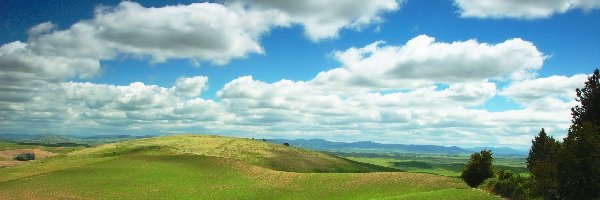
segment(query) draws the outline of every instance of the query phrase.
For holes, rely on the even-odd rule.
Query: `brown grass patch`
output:
[[[352,174],[352,180],[348,182],[346,186],[351,187],[358,187],[366,185],[371,185],[377,183],[393,183],[400,182],[409,183],[413,186],[420,187],[441,187],[463,188],[467,186],[460,181],[447,177],[435,175],[419,173],[401,172],[376,172],[374,173],[360,173]]]
[[[49,157],[54,156],[57,154],[52,152],[51,152],[40,149],[15,149],[13,150],[8,150],[0,151],[0,167],[7,167],[19,165],[28,162],[26,161],[19,161],[13,160],[17,155],[25,153],[34,153],[36,158],[37,159]]]

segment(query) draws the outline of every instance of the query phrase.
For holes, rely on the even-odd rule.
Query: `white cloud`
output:
[[[195,77],[182,77],[177,79],[174,87],[172,88],[178,93],[183,94],[187,96],[196,96],[200,95],[201,92],[207,89],[208,89],[207,80],[208,82],[208,77],[202,76],[197,76]]]
[[[114,7],[98,7],[92,19],[80,21],[63,30],[58,30],[53,22],[44,22],[29,29],[27,43],[18,41],[2,45],[0,49],[0,74],[2,86],[0,90],[4,94],[1,100],[14,101],[29,101],[36,89],[45,84],[54,84],[73,77],[86,78],[94,77],[101,71],[100,61],[116,59],[120,55],[149,59],[153,62],[161,62],[171,59],[189,59],[195,62],[209,62],[217,64],[227,64],[231,59],[242,58],[254,53],[259,54],[264,53],[259,40],[265,34],[275,27],[299,23],[305,26],[310,38],[316,40],[335,36],[341,28],[357,28],[382,21],[380,15],[384,12],[396,10],[400,4],[394,0],[380,0],[376,1],[301,1],[285,2],[250,1],[246,4],[236,3],[221,4],[215,3],[199,3],[151,8],[146,8],[135,2],[125,1]],[[319,11],[323,5],[332,6],[330,12]],[[198,94],[198,91],[187,91]]]
[[[174,86],[169,88],[137,82],[124,86],[101,84],[72,82],[44,85],[29,102],[15,102],[8,104],[0,104],[0,115],[3,119],[0,124],[8,129],[4,131],[18,130],[32,132],[76,133],[80,134],[93,133],[126,133],[126,128],[136,128],[139,133],[149,133],[177,131],[183,129],[188,130],[202,130],[206,127],[218,125],[228,118],[228,114],[222,110],[219,104],[211,100],[206,100],[192,96],[179,89],[182,82],[195,82],[202,85],[206,85],[206,77],[199,76],[188,78],[180,78]]]
[[[552,76],[543,78],[531,79],[513,82],[501,91],[500,95],[507,97],[524,106],[534,108],[538,110],[554,109],[567,110],[575,105],[576,105],[575,98],[576,97],[575,88],[582,88],[587,79],[587,75],[583,74],[578,74],[570,77],[562,76]]]
[[[97,8],[93,19],[81,21],[64,30],[56,30],[56,25],[51,22],[42,23],[33,27],[28,30],[28,42],[17,41],[0,46],[0,90],[3,94],[0,101],[29,101],[45,84],[56,84],[73,77],[88,78],[96,76],[101,70],[100,61],[114,59],[121,54],[132,55],[142,58],[148,58],[153,62],[161,62],[168,59],[179,58],[223,64],[234,58],[242,58],[251,53],[264,53],[258,39],[273,27],[287,24],[286,19],[274,11],[252,11],[237,5],[226,5],[211,3],[198,3],[157,8],[146,8],[134,2],[125,1],[114,7],[101,7]],[[199,94],[198,89],[203,87],[184,88],[193,85],[180,85],[179,89],[183,92]]]
[[[0,101],[18,102],[27,101],[36,95],[38,89],[42,88],[46,85],[59,83],[64,79],[70,77],[90,78],[100,71],[100,64],[98,60],[83,58],[72,58],[61,56],[52,56],[40,54],[30,49],[28,44],[17,41],[0,46],[0,94]]]
[[[120,53],[131,54],[143,57],[148,56],[155,62],[161,62],[171,58],[182,58],[213,62],[219,64],[226,64],[230,59],[244,57],[251,53],[262,53],[263,51],[258,41],[259,37],[275,26],[286,25],[285,19],[275,12],[263,11],[265,12],[251,11],[235,5],[228,6],[212,3],[195,3],[188,5],[180,5],[157,8],[146,8],[136,3],[125,1],[114,7],[99,7],[93,19],[79,22],[73,25],[68,29],[41,35],[33,34],[29,40],[34,50],[48,54],[64,54],[74,57],[82,57],[98,59],[110,59]],[[39,32],[46,29],[46,23],[33,27],[30,32]]]
[[[263,2],[265,7],[247,9],[239,4],[224,5],[207,3],[156,8],[144,8],[135,3],[125,2],[114,8],[100,9],[93,19],[80,22],[65,30],[56,30],[52,23],[44,23],[29,30],[29,42],[13,42],[0,47],[0,123],[8,131],[29,130],[33,132],[76,133],[151,133],[192,132],[261,135],[268,137],[319,137],[328,139],[371,140],[390,142],[450,145],[489,144],[511,144],[527,146],[530,138],[542,127],[558,132],[566,130],[569,124],[568,103],[562,100],[567,89],[576,85],[582,77],[529,79],[543,65],[544,57],[532,43],[518,39],[512,39],[496,44],[481,43],[474,40],[445,43],[428,36],[418,36],[402,45],[396,46],[378,42],[362,47],[338,51],[334,54],[342,66],[317,74],[312,80],[300,81],[283,80],[269,84],[246,75],[231,81],[216,93],[220,101],[205,100],[198,96],[208,87],[208,76],[180,77],[170,88],[137,82],[122,86],[79,82],[63,82],[72,77],[88,78],[97,75],[100,70],[100,60],[113,59],[119,54],[131,54],[152,59],[157,62],[172,58],[185,58],[221,63],[253,53],[263,52],[257,40],[273,26],[300,23],[311,29],[300,17],[309,12],[306,7],[290,10]],[[368,6],[361,4],[360,8],[353,7],[347,16],[340,18],[344,23],[322,35],[316,34],[313,39],[329,38],[342,28],[354,28],[376,22],[382,11],[381,5],[370,9],[365,19],[354,10]],[[499,94],[525,105],[523,109],[500,112],[491,112],[476,108],[497,95],[496,80],[512,82]],[[569,83],[555,85],[556,90],[532,87],[538,85],[551,85],[558,81]],[[193,17],[197,12],[211,13],[212,18]],[[541,94],[529,96],[523,91],[538,90]],[[142,23],[136,15],[144,15],[143,19],[155,19]],[[265,20],[243,21],[250,16]],[[314,2],[293,2],[307,5]],[[516,139],[509,142],[503,138]],[[159,19],[155,15],[165,16]]]
[[[546,18],[556,14],[564,13],[570,10],[579,9],[586,11],[600,8],[600,1],[594,0],[546,0],[542,1],[538,0],[503,0],[499,1],[495,0],[455,0],[455,4],[459,7],[461,16],[462,17],[491,18],[512,18],[527,19]]]
[[[490,79],[519,79],[542,67],[544,56],[532,43],[519,39],[513,39],[497,44],[480,43],[474,40],[462,41],[449,43],[435,42],[434,38],[425,35],[421,35],[412,39],[402,46],[385,45],[381,42],[376,42],[361,48],[351,48],[347,50],[334,52],[336,57],[348,72],[341,71],[337,73],[348,73],[353,75],[343,75],[343,77],[385,87],[398,88],[422,85],[424,83],[452,83],[470,81],[480,81]],[[331,74],[320,74],[320,76],[332,76]],[[322,77],[316,79],[328,79]]]
[[[291,22],[303,25],[305,34],[311,41],[318,41],[322,39],[337,37],[340,30],[344,28],[359,29],[365,26],[382,22],[383,20],[381,16],[385,13],[397,10],[403,2],[402,0],[373,0],[369,1],[357,0],[291,0],[287,1],[267,0],[239,0],[236,2],[244,2],[252,8],[260,10],[276,10],[287,16]]]

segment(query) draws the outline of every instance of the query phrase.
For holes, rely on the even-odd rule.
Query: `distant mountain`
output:
[[[75,138],[69,136],[63,135],[52,134],[48,133],[42,134],[22,134],[6,133],[2,133],[4,134],[0,134],[0,139],[2,140],[6,140],[18,142],[25,142],[48,143],[72,143],[77,142]]]
[[[452,154],[467,154],[472,152],[459,147],[453,146],[450,147],[434,145],[417,145],[395,144],[384,144],[367,141],[363,141],[347,143],[343,142],[334,142],[321,139],[298,139],[294,140],[278,139],[267,139],[268,142],[281,144],[284,143],[289,143],[290,145],[310,149],[325,151],[355,152],[361,152],[372,153],[381,152],[404,153],[419,153]]]
[[[528,152],[514,149],[506,147],[502,147],[498,148],[494,147],[474,147],[472,148],[464,148],[467,150],[473,152],[478,152],[484,149],[492,150],[492,153],[495,155],[500,155],[507,156],[511,155],[522,156],[527,156],[528,154]]]

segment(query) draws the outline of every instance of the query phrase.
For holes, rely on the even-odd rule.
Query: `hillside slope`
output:
[[[132,140],[123,142],[108,144],[73,152],[68,155],[73,156],[82,156],[111,157],[142,153],[147,154],[180,155],[198,155],[240,160],[246,163],[280,171],[297,172],[365,172],[388,171],[399,171],[395,169],[382,167],[375,165],[367,164],[308,150],[280,145],[249,139],[207,135],[180,135],[176,136],[167,136]]]
[[[0,199],[374,199],[379,198],[402,199],[427,199],[434,196],[450,196],[462,199],[498,199],[486,193],[468,188],[461,180],[434,175],[397,172],[351,173],[308,173],[312,172],[347,172],[372,171],[383,169],[315,152],[245,139],[214,136],[184,135],[141,139],[90,148],[9,168],[0,168]]]

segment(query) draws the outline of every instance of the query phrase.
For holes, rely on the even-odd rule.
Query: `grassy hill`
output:
[[[458,179],[434,175],[400,172],[383,172],[391,169],[368,164],[365,164],[311,151],[253,140],[227,137],[196,135],[182,135],[140,139],[88,148],[8,168],[0,168],[0,199],[139,199],[163,199],[167,198],[200,199],[391,199],[434,199],[442,197],[460,199],[498,199],[482,191],[470,189]]]

